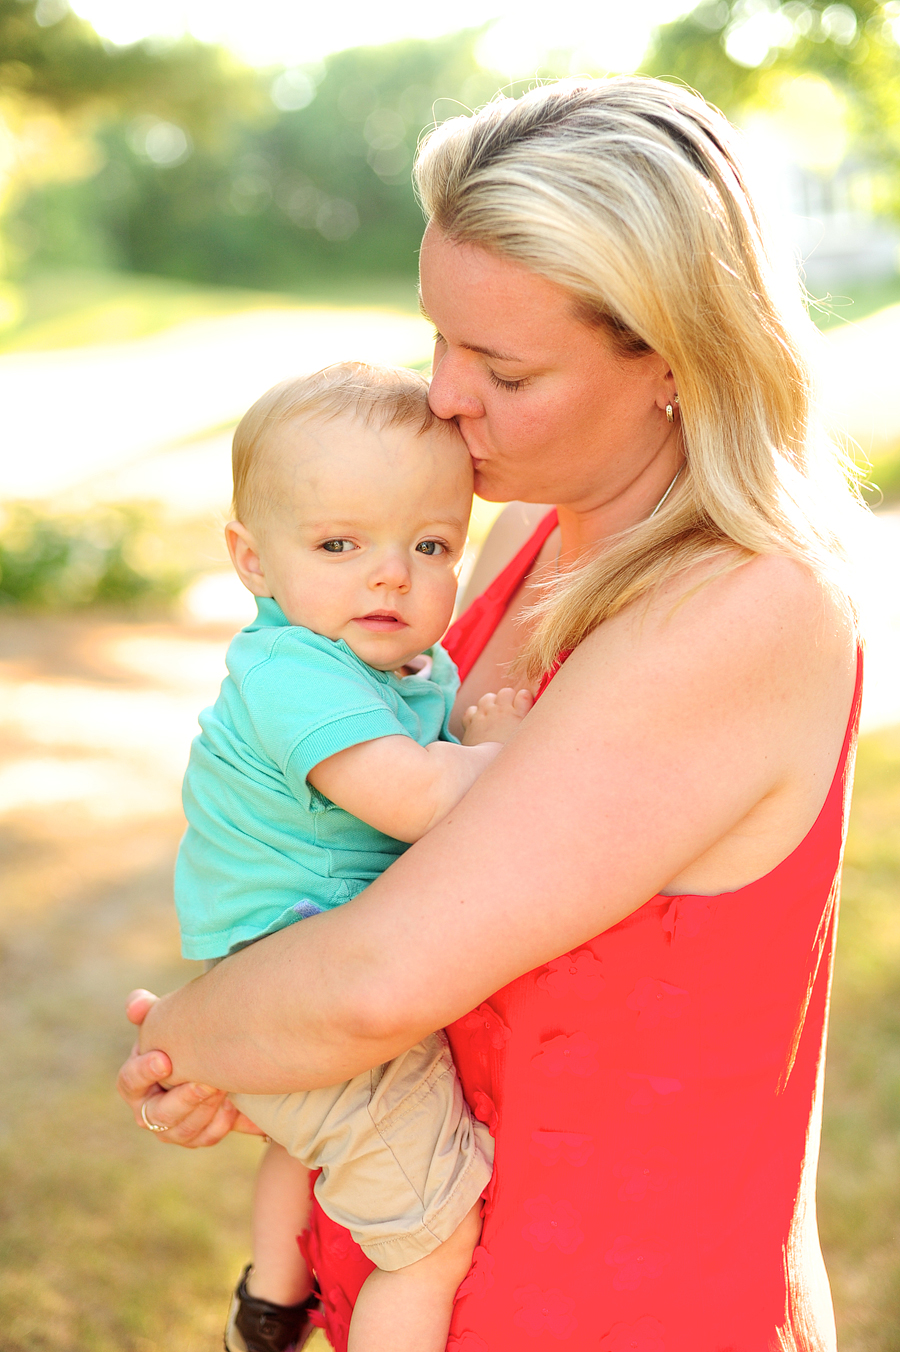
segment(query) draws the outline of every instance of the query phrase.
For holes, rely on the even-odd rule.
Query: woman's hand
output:
[[[259,1135],[263,1134],[230,1102],[224,1092],[202,1084],[190,1083],[167,1087],[166,1083],[173,1070],[166,1054],[155,1050],[141,1054],[136,1043],[118,1075],[117,1085],[119,1093],[132,1110],[137,1125],[143,1129],[157,1129],[154,1133],[165,1143],[182,1145],[192,1148],[216,1144],[232,1130]],[[145,990],[136,990],[127,998],[126,1015],[133,1024],[141,1025],[158,997]]]

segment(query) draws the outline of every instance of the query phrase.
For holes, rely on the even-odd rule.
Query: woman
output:
[[[439,416],[457,419],[475,464],[477,492],[489,500],[558,505],[507,509],[486,547],[480,578],[499,575],[447,639],[464,675],[460,706],[504,682],[512,661],[542,695],[517,737],[454,812],[353,903],[261,942],[149,1010],[140,1045],[165,1051],[131,1059],[122,1072],[123,1095],[178,1144],[211,1144],[233,1124],[220,1094],[188,1085],[161,1096],[164,1076],[263,1093],[330,1083],[382,1061],[447,1024],[469,1101],[497,1135],[496,1169],[475,1266],[460,1291],[451,1348],[501,1352],[529,1334],[566,1340],[572,1351],[710,1352],[833,1347],[834,1325],[815,1227],[814,1196],[823,1042],[846,787],[861,682],[852,610],[839,583],[837,529],[852,500],[812,418],[799,298],[774,278],[722,119],[692,94],[650,79],[554,84],[443,125],[425,143],[416,172],[429,220],[421,260],[423,306],[438,327],[430,402]],[[346,1239],[320,1218],[311,1240],[336,1345],[361,1273]]]

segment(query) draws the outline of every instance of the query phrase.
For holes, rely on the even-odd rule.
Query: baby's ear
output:
[[[256,596],[271,597],[272,593],[267,583],[257,544],[253,535],[243,524],[237,521],[230,521],[225,528],[226,543],[236,572],[247,589]]]

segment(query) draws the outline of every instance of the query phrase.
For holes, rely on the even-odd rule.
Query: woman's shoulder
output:
[[[857,669],[857,642],[852,613],[845,597],[804,564],[783,556],[758,556],[724,569],[722,559],[698,564],[603,623],[574,651],[538,706],[557,745],[577,747],[581,793],[603,807],[602,792],[585,779],[585,766],[602,763],[610,786],[628,803],[636,821],[651,808],[683,844],[683,853],[656,891],[710,895],[738,889],[774,868],[803,840],[818,816],[832,780],[851,717]]]
[[[704,662],[713,666],[722,680],[772,686],[778,677],[794,688],[800,673],[810,682],[828,683],[840,669],[854,670],[858,638],[854,611],[847,594],[827,578],[797,558],[774,554],[706,559],[668,579],[649,596],[640,599],[603,624],[584,645],[603,655],[656,651],[661,660],[677,660],[689,670]]]
[[[698,602],[694,623],[731,621],[742,633],[757,632],[765,647],[774,642],[788,650],[799,643],[826,650],[833,645],[839,650],[855,648],[856,632],[855,612],[849,597],[834,581],[801,559],[783,554],[769,554],[698,565],[681,579],[673,579],[672,596],[690,612],[694,598]]]

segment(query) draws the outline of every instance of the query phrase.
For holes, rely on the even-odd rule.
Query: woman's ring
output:
[[[168,1131],[170,1126],[153,1123],[149,1120],[147,1114],[147,1106],[148,1100],[144,1100],[141,1109],[141,1117],[145,1127],[150,1131],[155,1133]]]

